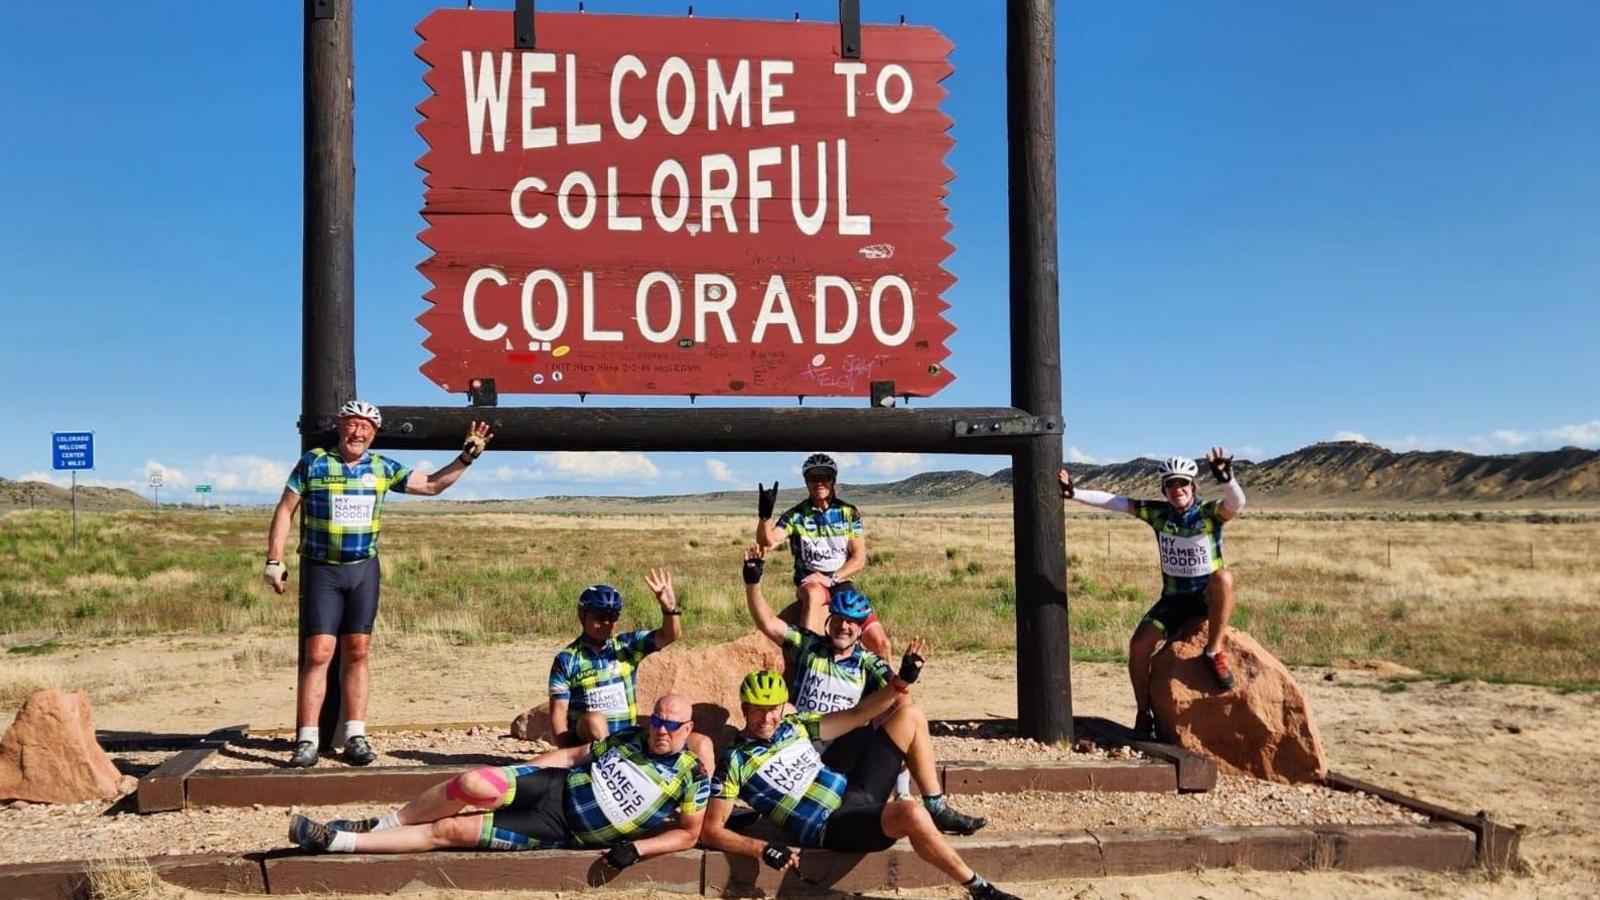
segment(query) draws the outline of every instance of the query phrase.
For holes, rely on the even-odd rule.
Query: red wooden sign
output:
[[[429,280],[425,374],[448,391],[465,392],[473,379],[493,377],[500,393],[560,393],[863,396],[875,380],[894,381],[895,393],[928,396],[948,384],[944,293],[955,279],[939,265],[951,253],[945,191],[951,120],[938,110],[952,44],[931,28],[904,26],[863,27],[863,60],[840,59],[838,24],[538,13],[536,50],[515,50],[511,12],[440,10],[417,26],[431,94],[421,105],[426,189],[422,240],[434,253],[418,267]]]

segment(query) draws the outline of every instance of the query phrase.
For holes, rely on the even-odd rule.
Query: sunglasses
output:
[[[619,615],[610,613],[598,613],[590,611],[586,614],[601,623],[616,623],[619,619]]]
[[[1169,491],[1175,488],[1191,486],[1192,482],[1186,479],[1172,479],[1163,483],[1163,490]]]
[[[663,718],[655,714],[651,714],[649,718],[650,725],[655,728],[663,729],[669,733],[674,733],[685,725],[690,724],[688,721],[676,721]]]

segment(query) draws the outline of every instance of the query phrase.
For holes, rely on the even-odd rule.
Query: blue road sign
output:
[[[94,436],[92,432],[56,432],[52,434],[53,454],[53,469],[58,470],[89,470],[94,468]]]

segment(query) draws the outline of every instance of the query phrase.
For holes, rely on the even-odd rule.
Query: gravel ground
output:
[[[384,732],[369,735],[380,756],[375,766],[480,765],[517,764],[553,748],[546,742],[518,740],[501,731],[482,726],[474,728]],[[993,725],[977,727],[942,727],[933,739],[936,758],[947,761],[1024,762],[1090,762],[1107,759],[1136,759],[1142,756],[1126,748],[1103,749],[1083,740],[1074,747],[1057,747],[1022,738]],[[287,737],[251,737],[229,745],[210,757],[205,768],[232,769],[269,767],[284,768],[293,745]],[[320,766],[343,766],[338,756],[325,757]]]
[[[1210,825],[1365,824],[1419,822],[1425,819],[1369,796],[1307,786],[1292,787],[1224,775],[1213,792],[1184,795],[1121,793],[1023,793],[964,795],[953,798],[961,810],[991,818],[984,835],[1047,833],[1098,827],[1198,827]],[[286,846],[287,810],[278,807],[206,808],[138,816],[131,795],[115,803],[95,802],[61,806],[15,802],[0,809],[0,864],[138,855],[262,851]],[[475,731],[399,732],[379,735],[384,764],[419,765],[444,762],[484,762],[528,757],[546,746],[479,729]],[[941,759],[1087,759],[1108,754],[1099,748],[1076,753],[1007,738],[945,737],[935,738]],[[220,764],[241,767],[280,762],[288,744],[278,739],[247,740]],[[116,753],[111,755],[125,773],[144,774],[172,754],[168,753]],[[383,810],[379,805],[351,805],[305,809],[316,818],[357,817]]]

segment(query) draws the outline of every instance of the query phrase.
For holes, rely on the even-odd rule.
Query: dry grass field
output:
[[[1248,514],[1228,527],[1226,553],[1239,575],[1237,624],[1291,664],[1322,665],[1383,660],[1434,678],[1525,682],[1581,690],[1600,689],[1600,649],[1586,635],[1600,605],[1600,518],[1393,514]],[[642,573],[655,564],[673,568],[695,641],[725,640],[748,629],[737,565],[753,525],[748,517],[667,514],[588,516],[475,512],[460,506],[412,511],[396,504],[385,511],[385,586],[380,631],[461,646],[572,633],[574,599],[589,582],[611,581],[633,599],[648,601]],[[78,551],[68,547],[68,518],[56,511],[15,511],[0,517],[0,555],[8,569],[0,590],[0,642],[13,662],[77,638],[156,634],[284,633],[295,627],[294,603],[261,587],[258,576],[267,522],[266,511],[165,511],[83,515]],[[874,515],[868,510],[870,565],[859,581],[896,634],[925,633],[944,649],[1004,651],[1014,635],[1011,521],[998,516]],[[1160,586],[1153,542],[1145,525],[1125,517],[1074,515],[1067,520],[1073,651],[1076,659],[1119,660],[1130,632]],[[788,555],[780,552],[769,565],[767,592],[775,600],[788,597]],[[24,685],[0,685],[0,703],[8,703]],[[648,606],[635,606],[652,626]]]

